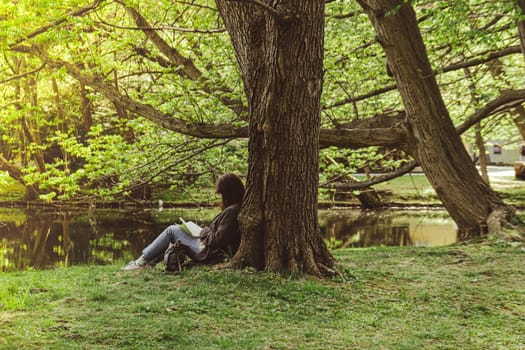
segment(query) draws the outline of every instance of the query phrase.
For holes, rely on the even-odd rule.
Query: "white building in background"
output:
[[[513,165],[516,161],[520,161],[524,159],[522,155],[522,145],[518,143],[509,144],[505,144],[505,142],[498,140],[488,142],[486,146],[486,151],[489,163],[489,164],[502,165]]]
[[[497,165],[512,165],[518,161],[525,161],[525,154],[522,155],[522,147],[525,147],[525,145],[518,143],[509,143],[508,141],[498,140],[489,140],[485,145],[486,153],[488,164]],[[469,153],[478,164],[478,156],[479,158],[478,150],[471,144],[467,144],[466,147]]]

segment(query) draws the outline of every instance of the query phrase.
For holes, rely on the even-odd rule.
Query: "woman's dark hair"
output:
[[[241,204],[244,196],[245,191],[243,183],[237,175],[230,173],[226,173],[218,178],[216,185],[216,192],[221,194],[222,198],[221,209],[225,208],[236,203]]]

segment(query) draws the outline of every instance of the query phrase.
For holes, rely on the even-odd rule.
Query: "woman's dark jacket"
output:
[[[227,207],[213,219],[209,227],[204,228],[200,233],[200,241],[204,244],[204,248],[195,258],[195,260],[203,262],[214,262],[222,260],[224,258],[225,254],[232,255],[237,251],[240,243],[240,233],[237,219],[240,209],[240,204],[237,203]]]

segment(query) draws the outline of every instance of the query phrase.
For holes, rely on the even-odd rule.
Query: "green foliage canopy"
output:
[[[87,76],[108,82],[119,93],[183,122],[200,124],[245,126],[247,109],[239,72],[228,36],[223,27],[213,1],[101,1],[89,2],[76,0],[56,1],[3,1],[0,7],[0,85],[0,153],[8,163],[22,170],[25,183],[38,185],[43,198],[70,198],[88,195],[132,195],[134,189],[144,186],[180,191],[225,171],[246,172],[246,140],[202,140],[169,131],[135,113],[70,75],[65,65],[58,69],[47,64],[41,53],[53,59],[76,66]],[[440,2],[420,0],[413,2],[431,61],[452,118],[456,124],[463,122],[478,109],[504,91],[523,87],[524,57],[517,50],[489,61],[488,56],[520,45],[516,25],[519,14],[513,1],[490,2],[475,0],[459,0]],[[326,7],[325,68],[322,118],[322,128],[336,128],[346,123],[380,114],[397,115],[403,107],[393,79],[387,73],[387,63],[369,20],[354,0],[329,1]],[[398,166],[402,162],[381,158],[391,150],[373,147],[359,150],[321,149],[322,179],[371,166],[387,168]],[[482,122],[484,137],[489,138],[512,138],[516,133],[509,110],[504,110],[496,117]],[[464,141],[470,142],[474,134],[468,131]],[[45,168],[38,167],[38,156],[44,160]],[[138,25],[137,14],[147,22]]]

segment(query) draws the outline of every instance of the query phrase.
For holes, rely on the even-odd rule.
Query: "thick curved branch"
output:
[[[463,123],[456,127],[459,134],[461,134],[480,121],[486,118],[495,113],[499,112],[503,109],[507,109],[515,107],[525,102],[525,88],[520,90],[512,90],[503,92],[495,99],[487,103],[485,106],[478,110]]]
[[[403,118],[403,112],[398,115],[393,117],[380,115],[355,122],[345,124],[349,128],[337,129],[322,129],[320,139],[321,147],[334,146],[352,148],[358,148],[372,146],[383,146],[393,148],[402,148],[406,146],[406,131],[402,122]],[[480,121],[492,115],[515,107],[525,103],[525,89],[506,91],[496,98],[478,110],[463,123],[455,128],[460,135]]]
[[[44,52],[35,47],[20,46],[12,50],[33,54],[37,56],[48,66],[58,69],[64,67],[70,75],[82,83],[94,89],[116,104],[122,106],[131,112],[146,118],[157,124],[170,130],[194,137],[215,139],[226,138],[248,138],[248,128],[244,126],[237,127],[230,124],[213,124],[193,123],[182,120],[160,111],[152,106],[141,103],[120,93],[113,83],[100,76],[93,76],[81,71],[76,65],[50,57]],[[405,148],[407,143],[407,134],[402,119],[402,112],[398,117],[388,118],[381,116],[370,118],[370,122],[366,121],[355,125],[351,123],[347,124],[347,128],[321,129],[319,139],[320,147],[326,147],[333,146],[347,148],[359,148],[373,146],[383,146],[391,148]],[[514,106],[525,101],[525,90],[514,90],[505,92],[472,115],[469,120],[456,128],[460,134],[479,121],[504,107]]]
[[[405,165],[392,172],[382,175],[374,177],[369,180],[356,183],[337,183],[330,185],[325,186],[321,186],[321,187],[338,189],[343,190],[354,190],[366,188],[398,177],[403,175],[413,170],[418,164],[417,162],[413,161]]]
[[[475,58],[469,59],[471,60],[462,61],[434,71],[434,74],[444,73],[479,65],[484,64],[496,59],[510,55],[515,54],[521,53],[521,49],[519,45],[515,46],[511,46],[501,50],[488,53],[489,54],[480,54],[481,57]]]
[[[475,125],[481,120],[501,111],[510,109],[520,105],[525,102],[525,90],[516,90],[514,91],[507,91],[488,103],[482,108],[477,111],[464,123],[456,127],[458,134],[462,134],[471,127]],[[418,163],[414,161],[408,164],[407,164],[393,172],[383,175],[375,177],[367,181],[349,184],[343,183],[337,183],[327,187],[343,190],[355,190],[369,187],[385,181],[387,181],[405,174],[413,170],[418,164]],[[373,118],[368,118],[372,120]]]
[[[208,124],[187,122],[160,111],[150,105],[141,103],[119,92],[112,82],[107,80],[100,76],[94,76],[81,71],[76,65],[54,58],[49,57],[45,52],[36,47],[20,46],[11,50],[37,55],[47,66],[58,69],[65,68],[70,75],[85,85],[91,87],[114,103],[124,107],[129,111],[145,118],[169,130],[190,136],[215,139],[224,138],[248,138],[248,128],[244,126],[237,127],[230,124]],[[320,134],[320,147],[338,146],[336,147],[357,148],[381,145],[391,147],[402,147],[405,142],[406,133],[402,127],[392,127],[388,126],[372,128],[366,130],[358,129],[321,129]]]
[[[19,182],[23,185],[25,185],[26,184],[23,178],[23,176],[22,171],[8,160],[1,155],[0,156],[0,170],[7,171],[10,176],[11,177]]]
[[[140,103],[129,97],[120,93],[113,83],[99,76],[92,76],[81,71],[76,65],[54,58],[49,57],[45,52],[35,47],[20,46],[12,49],[16,51],[28,53],[38,56],[47,66],[58,69],[65,68],[70,75],[85,85],[89,86],[104,96],[117,105],[122,106],[131,112],[144,117],[161,126],[166,128],[186,135],[204,138],[237,138],[247,137],[247,131],[246,127],[235,127],[229,124],[213,125],[209,124],[189,123],[180,119],[175,118],[171,115],[163,113],[150,105]]]
[[[345,148],[360,148],[372,146],[384,146],[392,148],[402,148],[406,143],[406,131],[402,128],[373,128],[369,129],[321,129],[319,138],[320,148],[333,146]]]

